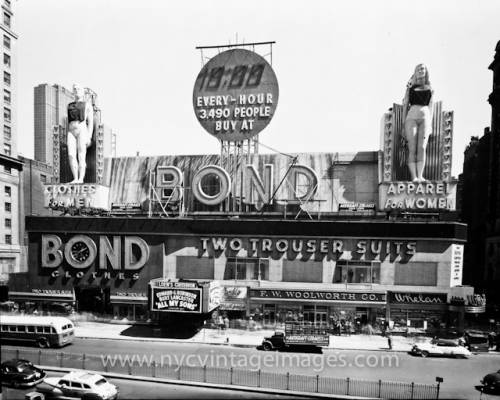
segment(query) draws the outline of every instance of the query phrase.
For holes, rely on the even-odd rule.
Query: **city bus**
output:
[[[0,318],[0,336],[3,341],[14,341],[34,343],[42,348],[53,347],[61,347],[71,343],[74,338],[74,326],[72,321],[67,318],[62,317],[40,316],[14,315],[2,315]]]

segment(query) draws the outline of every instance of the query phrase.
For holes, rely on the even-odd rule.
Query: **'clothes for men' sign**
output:
[[[390,303],[403,304],[447,304],[447,293],[421,293],[399,292],[389,292],[389,299]]]
[[[301,290],[287,290],[265,289],[252,289],[250,292],[250,298],[266,298],[308,301],[320,301],[343,302],[359,302],[382,303],[386,302],[386,293],[360,292],[347,292],[325,291]]]
[[[202,289],[200,288],[184,289],[151,287],[151,311],[169,311],[195,313],[201,313],[202,302],[201,297]]]

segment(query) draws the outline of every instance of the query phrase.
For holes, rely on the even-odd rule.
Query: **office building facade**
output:
[[[20,245],[21,241],[20,224],[20,176],[22,169],[22,163],[17,158],[17,128],[16,124],[17,116],[16,110],[17,98],[17,41],[18,37],[14,30],[15,24],[13,4],[10,0],[2,0],[1,5],[2,19],[1,23],[2,37],[2,55],[3,59],[2,70],[2,116],[1,123],[3,131],[0,148],[0,281],[6,281],[10,273],[19,272],[21,263],[21,250]]]

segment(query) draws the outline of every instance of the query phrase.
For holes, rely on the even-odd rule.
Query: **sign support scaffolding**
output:
[[[233,186],[232,195],[225,201],[221,205],[220,211],[227,212],[239,213],[248,211],[248,206],[243,203],[243,176],[244,164],[252,162],[253,155],[258,155],[258,140],[259,134],[251,138],[241,141],[220,141],[220,156],[219,165],[230,174]],[[264,49],[264,54],[260,54],[263,58],[268,58],[270,64],[272,67],[272,53],[274,41],[269,41],[265,42],[238,43],[234,44],[205,46],[197,46],[196,49],[200,50],[201,62],[202,68],[206,62],[216,55],[226,50],[236,48],[240,48],[256,52],[256,48]]]

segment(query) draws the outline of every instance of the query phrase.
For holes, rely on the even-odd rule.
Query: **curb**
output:
[[[212,342],[190,341],[186,341],[178,339],[172,339],[150,338],[121,337],[101,337],[79,336],[74,336],[79,339],[102,340],[124,340],[129,341],[148,342],[171,343],[197,344],[227,346],[247,348],[254,348],[258,345],[256,345],[219,342],[210,343]]]
[[[102,376],[119,379],[128,380],[147,382],[152,382],[160,384],[171,384],[200,387],[215,389],[249,392],[253,392],[278,395],[284,395],[294,397],[322,398],[324,399],[367,400],[378,400],[380,399],[369,397],[363,397],[307,392],[293,391],[280,389],[264,388],[241,386],[237,385],[217,384],[192,381],[175,380],[164,378],[143,377],[130,375],[89,370],[84,370],[89,372],[98,374]],[[79,369],[67,368],[61,368],[49,366],[40,366],[40,367],[47,371],[60,372],[68,372]]]

